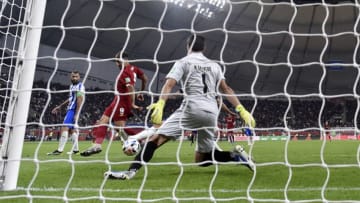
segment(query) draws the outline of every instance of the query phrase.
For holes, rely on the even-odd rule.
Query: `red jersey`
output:
[[[227,115],[226,120],[227,129],[233,129],[235,126],[235,120],[234,116],[228,116]]]
[[[115,96],[111,104],[105,109],[104,114],[105,115],[109,117],[113,116],[112,119],[114,121],[125,120],[131,115],[132,101],[132,96],[124,93],[128,93],[128,86],[130,85],[135,86],[136,78],[138,76],[140,76],[145,73],[137,67],[132,65],[127,65],[118,77],[117,82],[117,90],[120,94],[119,96]],[[120,99],[119,103],[117,100]]]
[[[139,68],[135,66],[131,66],[133,67],[131,68],[134,73],[134,82],[136,82],[136,79],[139,78],[144,75],[144,72]]]
[[[131,95],[122,95],[123,93],[127,93],[128,91],[128,86],[133,85],[131,86],[135,86],[136,80],[137,77],[142,75],[144,74],[142,70],[135,66],[130,64],[126,66],[125,66],[123,71],[122,71],[120,76],[118,77],[117,86],[117,90],[120,94],[120,103],[127,104],[131,106]]]
[[[132,65],[128,65],[126,66],[125,66],[123,71],[120,72],[120,74],[122,75],[118,76],[117,85],[117,91],[120,93],[126,93],[127,91],[127,86],[131,85],[135,85],[137,75],[142,75],[143,73],[144,72],[137,67]]]

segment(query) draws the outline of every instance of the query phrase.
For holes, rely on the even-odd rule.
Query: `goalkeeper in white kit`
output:
[[[255,121],[252,115],[241,104],[231,88],[227,84],[221,68],[218,64],[205,57],[202,53],[205,47],[205,38],[198,35],[193,35],[188,38],[187,45],[188,55],[175,63],[166,77],[166,82],[162,88],[161,95],[158,101],[149,107],[153,111],[151,115],[151,121],[155,124],[161,124],[164,107],[169,95],[173,88],[178,82],[182,84],[182,88],[184,92],[183,104],[163,123],[153,136],[149,137],[141,152],[136,155],[135,160],[130,166],[128,170],[116,172],[112,171],[107,171],[104,175],[110,178],[123,180],[133,178],[142,166],[141,162],[149,162],[158,148],[170,140],[174,140],[180,137],[183,129],[199,129],[196,144],[195,161],[201,166],[208,166],[215,162],[225,162],[234,161],[245,165],[251,170],[255,170],[255,164],[240,145],[235,146],[234,151],[221,151],[217,149],[214,140],[215,128],[219,112],[219,108],[216,99],[219,89],[233,106],[247,125],[253,129],[255,126]]]

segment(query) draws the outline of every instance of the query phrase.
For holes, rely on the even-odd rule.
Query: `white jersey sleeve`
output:
[[[166,78],[172,78],[176,80],[178,83],[181,80],[183,76],[185,71],[184,70],[184,65],[185,65],[183,61],[179,60],[181,61],[177,61],[173,66],[170,71],[167,75]]]

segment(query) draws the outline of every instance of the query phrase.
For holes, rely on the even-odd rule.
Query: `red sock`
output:
[[[124,128],[124,131],[129,135],[134,135],[138,133],[138,130],[136,130],[132,128]]]
[[[105,126],[100,126],[95,128],[94,127],[95,143],[98,144],[102,144],[105,138],[106,134],[107,127]]]

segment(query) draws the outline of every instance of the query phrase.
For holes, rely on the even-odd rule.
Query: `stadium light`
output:
[[[208,18],[212,18],[213,17],[215,12],[220,10],[223,9],[226,4],[228,0],[164,0],[164,2],[167,2],[186,9],[191,10],[199,14]]]

